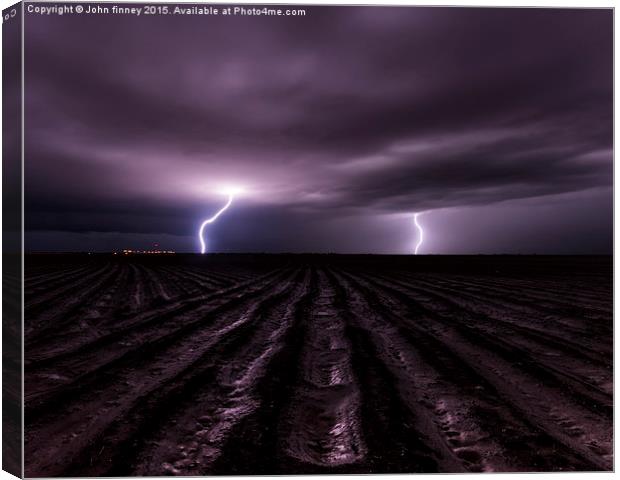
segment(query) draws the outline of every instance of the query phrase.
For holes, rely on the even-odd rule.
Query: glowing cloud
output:
[[[201,254],[206,253],[206,244],[204,238],[204,230],[207,225],[213,223],[231,204],[235,195],[241,192],[241,189],[238,187],[225,187],[220,190],[221,193],[228,195],[228,200],[226,204],[214,215],[210,218],[202,222],[199,231],[199,238],[201,246]]]
[[[217,192],[223,194],[223,195],[234,196],[238,195],[244,191],[245,190],[241,187],[232,185],[221,186],[217,191]]]
[[[418,216],[422,214],[423,213],[415,213],[414,216],[414,223],[419,233],[418,237],[418,241],[415,247],[414,254],[417,255],[418,253],[419,247],[422,245],[423,241],[424,234],[423,230],[421,226],[418,222]]]

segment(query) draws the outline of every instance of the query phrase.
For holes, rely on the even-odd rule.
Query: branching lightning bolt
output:
[[[418,222],[418,216],[422,214],[420,213],[415,213],[414,216],[414,223],[419,233],[418,237],[418,241],[415,247],[414,255],[418,254],[419,247],[422,245],[424,232],[421,226]]]
[[[204,239],[204,235],[203,235],[205,227],[209,224],[213,223],[231,204],[233,200],[233,196],[232,192],[229,196],[228,200],[224,207],[219,210],[216,214],[202,223],[199,230],[199,236],[201,247],[201,254],[204,254],[206,251],[206,245]]]

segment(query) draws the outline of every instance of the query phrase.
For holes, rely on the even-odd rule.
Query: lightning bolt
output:
[[[199,231],[199,238],[201,246],[201,254],[204,254],[206,251],[206,246],[203,233],[206,226],[214,222],[231,204],[233,200],[233,194],[231,193],[226,204],[214,215],[210,218],[204,221],[201,225]]]
[[[419,247],[422,245],[423,241],[423,234],[424,234],[423,230],[421,226],[418,222],[418,216],[422,214],[420,213],[415,213],[414,216],[414,223],[416,227],[419,232],[418,239],[418,241],[415,247],[414,254],[417,255],[418,253]]]

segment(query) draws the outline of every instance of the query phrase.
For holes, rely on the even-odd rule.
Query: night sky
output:
[[[179,251],[198,251],[197,227],[223,205],[227,198],[216,191],[223,185],[240,185],[246,190],[207,231],[210,252],[275,252],[412,253],[416,240],[413,212],[427,212],[418,218],[426,233],[420,253],[612,253],[612,93],[612,10],[590,10],[311,6],[305,17],[141,16],[26,16],[25,160],[26,248],[31,251],[102,251],[158,245]]]

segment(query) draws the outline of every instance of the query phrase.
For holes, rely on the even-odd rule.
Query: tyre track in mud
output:
[[[554,336],[561,337],[568,333],[578,341],[587,342],[586,338],[596,338],[602,334],[606,334],[610,331],[608,327],[597,322],[593,323],[592,318],[585,321],[581,318],[569,317],[556,313],[551,314],[548,309],[541,309],[535,304],[518,299],[515,300],[505,296],[494,295],[481,287],[472,292],[462,283],[446,282],[439,280],[422,279],[409,276],[405,277],[393,276],[392,281],[425,288],[439,294],[451,295],[455,300],[461,299],[467,302],[478,310],[483,310],[492,314],[494,308],[501,313],[510,313],[509,317],[513,321],[517,319],[521,322],[520,326],[534,332],[541,334],[548,334],[552,331]],[[592,346],[586,343],[581,347],[587,347],[593,350]],[[611,302],[610,296],[607,302]],[[562,342],[567,339],[561,338]]]
[[[282,274],[282,270],[276,270],[266,274],[259,279],[238,284],[226,289],[194,294],[188,297],[178,298],[165,305],[148,308],[134,314],[128,311],[118,319],[115,325],[108,334],[102,336],[88,337],[72,344],[65,342],[59,344],[53,343],[41,347],[34,351],[30,350],[26,352],[26,370],[32,370],[50,365],[63,358],[72,357],[84,351],[89,352],[94,348],[100,348],[105,345],[121,341],[124,336],[139,330],[154,326],[174,316],[210,308],[214,305],[222,303],[221,297],[240,298],[239,291],[246,289],[250,292],[262,281],[271,281],[278,275]]]
[[[414,313],[406,312],[393,301],[386,301],[385,293],[376,285],[348,276],[343,272],[344,282],[348,282],[359,290],[358,306],[370,301],[369,310],[363,308],[364,316],[382,323],[371,323],[368,329],[375,341],[384,341],[379,350],[400,375],[397,379],[409,378],[411,383],[405,394],[424,407],[430,412],[434,425],[439,427],[441,443],[451,449],[469,471],[591,470],[596,468],[578,452],[556,440],[524,413],[513,397],[495,386],[469,357],[463,358],[458,349],[453,348],[452,337],[442,338],[437,328],[420,326],[421,318]],[[382,314],[373,315],[373,310]],[[547,458],[553,458],[553,464]]]
[[[174,270],[170,267],[165,267],[162,269],[169,278],[174,279],[174,282],[186,295],[197,292],[205,292],[216,291],[222,288],[221,284],[210,281],[208,276],[204,276],[200,280],[195,276],[185,271]]]
[[[544,313],[551,314],[557,318],[567,317],[573,320],[579,320],[585,315],[594,320],[598,320],[602,317],[607,318],[611,311],[610,306],[611,291],[607,292],[599,291],[597,295],[584,297],[581,293],[561,286],[551,291],[536,287],[530,282],[513,282],[507,281],[502,285],[494,278],[487,281],[479,279],[468,279],[461,277],[457,279],[449,278],[439,278],[430,276],[425,278],[429,283],[450,286],[468,290],[471,295],[477,294],[489,298],[495,298],[500,301],[508,301],[516,306],[524,307]],[[514,296],[515,291],[519,291],[519,296]],[[421,278],[409,276],[410,279]]]
[[[613,293],[611,278],[605,275],[591,275],[586,278],[582,278],[578,275],[571,278],[535,280],[522,278],[496,277],[485,277],[473,278],[462,275],[451,275],[446,278],[464,281],[474,285],[494,288],[509,293],[516,288],[530,295],[538,295],[553,302],[558,302],[558,305],[570,303],[562,300],[562,298],[574,298],[578,303],[600,300],[600,295]],[[605,309],[610,305],[603,305]],[[561,297],[556,297],[559,292]],[[591,285],[596,285],[595,289]]]
[[[376,312],[370,310],[360,311],[359,305],[352,301],[350,287],[336,272],[328,269],[327,275],[335,290],[337,304],[346,322],[347,335],[353,347],[353,362],[362,394],[361,421],[368,450],[361,472],[383,473],[392,472],[412,473],[421,472],[458,471],[462,470],[460,464],[447,456],[443,448],[429,444],[429,439],[435,432],[427,432],[426,424],[416,409],[412,409],[401,393],[397,379],[393,376],[387,363],[383,361],[379,352],[375,347],[374,337],[376,332],[369,331],[366,327],[369,316],[375,316]]]
[[[465,276],[453,275],[438,276],[437,274],[416,274],[409,272],[391,272],[392,276],[424,281],[449,287],[466,289],[470,294],[487,296],[491,298],[495,297],[500,301],[504,301],[515,306],[524,307],[544,313],[551,313],[556,316],[569,316],[579,309],[583,309],[586,314],[589,310],[594,313],[605,315],[611,311],[609,300],[612,290],[606,291],[603,287],[595,293],[584,296],[583,292],[560,285],[552,289],[545,288],[535,279],[528,281],[516,281],[509,279],[491,277],[489,278],[479,277],[469,278]],[[514,295],[516,291],[520,292],[518,296]]]
[[[550,274],[540,280],[541,292],[525,299],[518,288],[536,289],[537,279],[496,277],[430,274],[400,267],[374,269],[363,257],[356,266],[332,256],[290,256],[275,261],[233,256],[228,269],[226,257],[182,257],[180,261],[123,257],[112,281],[94,294],[84,295],[90,283],[71,292],[80,306],[61,321],[62,331],[40,342],[40,348],[26,352],[26,443],[28,476],[198,475],[562,471],[610,470],[612,463],[611,440],[611,396],[601,383],[607,382],[609,342],[603,325],[583,335],[543,316],[543,309],[561,320],[564,306],[571,306],[570,288],[556,293],[560,298],[536,311],[534,296],[554,296]],[[60,278],[69,271],[59,262],[45,273]],[[81,316],[96,309],[99,315],[80,327]],[[596,299],[604,323],[607,297]],[[598,338],[602,346],[598,352],[592,347]],[[99,261],[87,268],[101,269]]]
[[[445,347],[427,335],[408,335],[369,287],[341,272],[335,272],[357,333],[370,347],[374,357],[380,362],[391,377],[390,383],[396,386],[400,400],[410,415],[416,432],[430,451],[439,472],[478,471],[492,471],[502,464],[501,454],[502,448],[492,442],[483,446],[486,452],[486,459],[475,449],[469,447],[489,437],[489,433],[480,424],[481,420],[475,421],[467,409],[459,406],[472,402],[472,394],[444,380],[448,369],[457,369]],[[450,417],[444,415],[449,411]]]
[[[83,276],[94,278],[100,273],[105,271],[110,266],[106,264],[98,264],[95,271],[86,267],[78,271],[73,271],[73,273],[64,279],[61,278],[48,284],[44,280],[42,285],[36,286],[32,286],[27,278],[24,278],[24,289],[25,297],[24,301],[26,309],[31,310],[35,314],[39,311],[45,311],[55,300],[62,301],[63,293],[71,291],[71,289],[80,284]]]
[[[318,271],[318,294],[311,306],[300,361],[300,374],[288,408],[283,415],[280,439],[285,454],[300,462],[330,468],[357,463],[364,459],[367,451],[361,427],[361,394],[352,363],[352,346],[346,335],[346,324],[336,301],[336,292],[323,271]]]
[[[46,298],[45,302],[36,305],[25,309],[25,315],[29,320],[26,325],[25,338],[26,348],[35,348],[42,343],[46,343],[48,335],[60,331],[71,322],[82,306],[81,298],[75,295],[77,285],[83,285],[78,291],[82,297],[92,295],[99,297],[102,289],[114,287],[113,283],[119,272],[119,265],[108,264],[94,275],[89,275],[68,286],[63,287],[60,292],[55,292],[51,298]]]
[[[350,324],[339,288],[329,273],[320,267],[315,274],[310,300],[303,310],[304,315],[291,333],[291,344],[278,362],[278,369],[266,378],[262,390],[262,405],[254,415],[250,415],[233,433],[225,451],[212,470],[201,470],[202,474],[296,474],[409,472],[438,471],[427,447],[417,439],[418,434],[408,421],[409,414],[403,407],[382,368],[369,353],[368,345],[362,341]]]
[[[80,465],[72,468],[69,474],[111,476],[141,475],[146,471],[158,475],[172,474],[174,470],[188,474],[208,463],[202,455],[211,460],[217,457],[218,446],[226,439],[226,432],[245,415],[249,413],[258,400],[254,385],[262,376],[281,346],[281,339],[289,327],[293,310],[303,294],[304,280],[292,283],[278,294],[260,302],[250,320],[215,345],[208,357],[189,370],[167,382],[155,391],[139,400],[122,420],[112,422],[99,442],[92,445],[83,453]],[[248,358],[246,363],[233,362],[241,357]],[[97,465],[91,465],[91,458],[97,458]],[[201,460],[189,458],[201,455]],[[256,373],[258,378],[252,378],[252,373]]]
[[[245,422],[247,417],[256,416],[265,400],[262,394],[265,383],[273,378],[274,370],[278,370],[283,356],[282,350],[286,348],[310,293],[309,274],[302,270],[297,277],[299,281],[284,295],[269,305],[262,301],[260,308],[264,311],[253,324],[255,328],[238,337],[219,355],[214,355],[208,363],[209,374],[190,392],[184,392],[178,408],[162,422],[143,436],[135,458],[127,460],[125,469],[112,471],[107,473],[141,475],[151,474],[198,475],[213,474],[214,466],[226,450],[231,437],[238,437],[239,425]]]
[[[145,289],[145,299],[149,299],[145,303],[150,306],[150,305],[165,304],[170,298],[164,287],[166,281],[162,281],[159,268],[151,268],[144,266],[139,266],[141,273],[146,280],[144,281]]]
[[[481,313],[477,311],[485,306],[464,305],[458,301],[458,295],[449,298],[441,293],[441,289],[429,289],[388,279],[383,279],[393,290],[414,300],[433,315],[449,320],[457,328],[469,336],[478,335],[478,341],[491,343],[499,353],[509,357],[518,358],[518,364],[545,383],[551,383],[558,387],[568,387],[573,395],[584,405],[598,414],[602,413],[611,416],[612,412],[611,397],[611,371],[606,371],[611,362],[611,355],[595,358],[599,368],[592,364],[593,351],[587,352],[584,346],[580,351],[575,344],[568,341],[563,344],[556,339],[550,339],[543,335],[535,335],[522,329],[509,320],[505,320],[497,316],[489,317],[487,313]],[[581,371],[567,371],[567,363],[571,358]],[[522,337],[525,332],[531,341],[520,341],[519,333]],[[531,343],[532,338],[538,344],[538,348]],[[375,281],[382,277],[374,276]],[[561,362],[553,361],[560,357]],[[588,376],[583,378],[580,373]],[[369,278],[366,274],[362,278]]]
[[[497,300],[489,300],[477,295],[472,295],[455,289],[438,286],[411,278],[407,282],[381,275],[374,276],[390,282],[395,286],[441,299],[466,312],[466,317],[473,317],[480,326],[485,325],[492,330],[496,330],[503,335],[509,334],[510,341],[536,359],[557,375],[568,377],[573,381],[580,383],[594,394],[599,389],[598,401],[609,404],[612,384],[612,353],[600,343],[600,334],[591,338],[568,328],[564,325],[558,326],[540,320],[534,315],[525,315],[505,307]],[[566,363],[567,359],[572,359],[574,364],[578,366],[580,377],[573,372],[568,372]],[[591,378],[592,382],[585,379]]]
[[[301,308],[302,316],[291,331],[290,342],[276,363],[277,367],[265,380],[261,387],[261,407],[235,429],[225,450],[211,471],[203,470],[203,474],[234,474],[353,473],[399,471],[434,471],[437,467],[412,447],[411,431],[403,429],[404,416],[393,396],[386,395],[391,386],[381,379],[374,376],[375,370],[370,368],[371,361],[362,361],[360,357],[369,360],[365,345],[359,345],[342,310],[344,305],[331,278],[318,268],[307,304]],[[341,318],[324,331],[320,330],[328,319],[333,319],[335,314]],[[355,450],[359,453],[344,459],[341,454]],[[315,356],[317,346],[323,354],[317,360]],[[310,423],[298,419],[312,415]],[[374,394],[366,396],[369,388]],[[346,376],[354,382],[345,382]],[[358,445],[355,449],[345,446]]]
[[[144,399],[154,394],[162,388],[180,378],[193,376],[203,363],[211,361],[211,351],[223,341],[251,325],[264,304],[268,305],[276,299],[281,298],[294,287],[290,275],[257,302],[239,302],[228,312],[221,314],[208,325],[196,322],[183,330],[182,335],[177,331],[173,338],[167,337],[165,342],[151,342],[140,354],[114,365],[104,376],[101,372],[82,380],[69,397],[67,388],[63,392],[62,399],[56,399],[53,411],[37,415],[29,414],[31,421],[26,439],[26,449],[35,460],[28,465],[28,476],[62,475],[66,464],[73,465],[82,463],[82,451],[93,447],[109,426],[110,419],[124,417]],[[59,410],[63,412],[61,426],[57,421]],[[48,438],[54,438],[58,441],[50,446]],[[85,417],[84,410],[90,412]]]
[[[246,282],[254,278],[260,277],[246,274],[242,275],[221,277],[219,272],[214,270],[196,271],[193,269],[185,267],[175,269],[169,266],[166,266],[160,269],[170,277],[174,278],[176,284],[184,284],[184,290],[186,294],[199,291],[203,292],[208,291],[216,291],[227,288],[239,283]]]
[[[611,400],[613,378],[612,365],[613,357],[612,348],[601,342],[601,338],[611,334],[610,328],[594,328],[590,321],[590,328],[577,329],[564,323],[557,322],[548,317],[538,318],[535,313],[531,315],[516,313],[509,308],[502,308],[501,302],[476,295],[460,292],[455,289],[439,287],[434,289],[429,285],[430,289],[423,289],[450,299],[464,309],[475,316],[476,320],[482,324],[495,324],[490,328],[495,328],[502,336],[510,338],[510,342],[521,348],[556,375],[565,377],[570,381],[579,383],[592,394],[598,397],[598,401],[608,405]]]
[[[302,350],[306,339],[306,330],[308,326],[312,305],[318,295],[316,268],[307,267],[309,277],[307,290],[296,306],[292,323],[283,341],[283,346],[272,360],[268,371],[257,384],[256,389],[260,404],[256,410],[247,416],[233,428],[218,457],[209,469],[203,469],[201,473],[205,475],[279,474],[289,471],[298,471],[290,468],[290,457],[281,453],[280,431],[282,412],[286,409],[296,387]]]
[[[106,335],[76,349],[26,366],[27,376],[33,380],[37,380],[36,384],[25,382],[26,411],[29,418],[34,418],[74,395],[76,391],[84,390],[84,382],[95,380],[107,370],[115,368],[119,364],[129,363],[152,353],[183,336],[196,330],[222,313],[251,301],[290,276],[291,272],[276,272],[266,276],[261,283],[250,286],[240,285],[230,289],[224,294],[211,297],[208,301],[203,299],[189,307],[185,304],[162,313],[148,316],[146,320]],[[238,293],[240,289],[244,289],[244,293]]]
[[[590,465],[591,470],[607,470],[611,468],[611,418],[590,409],[590,403],[573,399],[571,390],[561,385],[550,386],[537,378],[541,373],[538,365],[519,362],[522,352],[513,350],[496,336],[487,336],[470,325],[462,323],[458,314],[437,313],[436,307],[421,304],[394,288],[372,278],[370,285],[382,294],[380,304],[388,304],[400,315],[394,316],[395,320],[409,319],[405,325],[438,340],[445,350],[451,351],[497,391],[499,396],[507,403],[520,412],[521,417],[541,429],[557,442],[564,445],[582,459],[581,464]],[[369,279],[357,280],[369,284]]]
[[[114,263],[106,262],[98,264],[95,270],[91,268],[85,268],[74,272],[67,277],[61,278],[56,282],[53,281],[45,287],[37,287],[36,295],[32,295],[25,303],[26,308],[32,311],[35,316],[38,311],[45,310],[56,301],[62,301],[67,292],[71,292],[76,286],[83,284],[91,279],[96,279],[114,267]],[[25,283],[25,288],[27,291],[31,287],[26,278]]]
[[[29,275],[24,278],[25,286],[25,292],[31,296],[34,294],[39,295],[45,294],[53,289],[61,288],[63,285],[68,283],[82,275],[92,272],[93,267],[96,263],[78,266],[74,266],[59,270],[51,267],[48,272],[35,275]]]
[[[208,283],[212,288],[222,288],[234,283],[240,282],[240,278],[232,275],[227,275],[215,270],[207,271],[208,275],[207,277],[204,271],[197,270],[191,267],[185,267],[182,271],[183,275],[199,283],[204,282]]]

